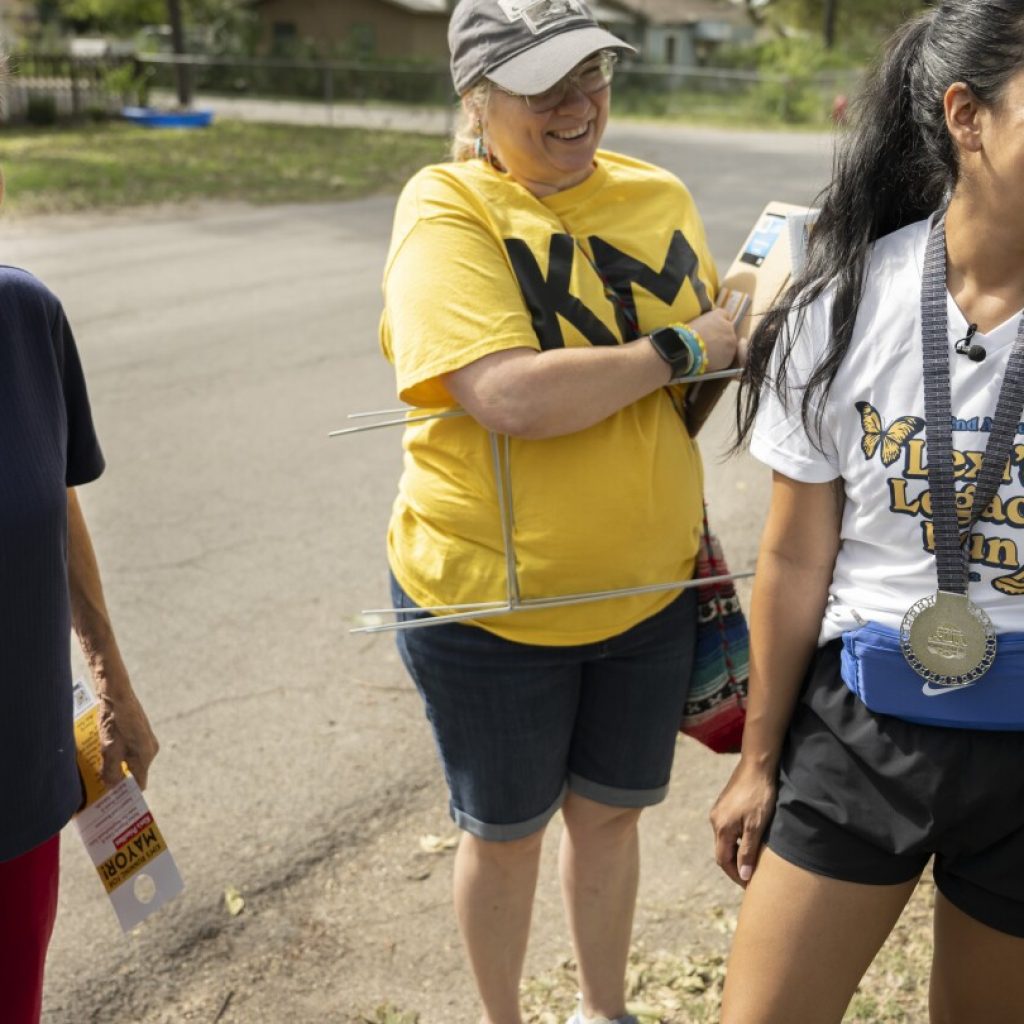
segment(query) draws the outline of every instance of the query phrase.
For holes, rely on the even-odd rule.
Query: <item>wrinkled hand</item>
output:
[[[738,348],[738,341],[733,323],[723,310],[716,308],[692,321],[688,325],[702,337],[708,350],[708,365],[707,370],[711,372],[730,368],[736,363]]]
[[[109,786],[113,786],[123,778],[121,764],[125,762],[141,789],[146,789],[149,767],[159,750],[159,745],[145,712],[130,684],[126,682],[115,688],[102,685],[97,686],[100,705],[99,726],[103,780]]]
[[[759,856],[763,835],[773,813],[776,799],[776,785],[774,772],[769,773],[759,767],[749,767],[741,760],[710,812],[710,820],[714,834],[716,862],[733,881],[745,888],[753,874]]]

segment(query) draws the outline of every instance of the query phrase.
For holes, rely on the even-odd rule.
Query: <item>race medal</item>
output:
[[[933,686],[948,689],[968,686],[985,674],[994,661],[997,645],[995,631],[987,614],[964,595],[940,590],[935,596],[921,599],[908,611],[901,624],[900,635],[901,650],[911,668]]]
[[[955,483],[947,304],[945,213],[933,223],[926,248],[921,299],[921,325],[924,395],[927,424],[928,482],[932,499],[933,545],[938,581],[937,595],[920,600],[906,613],[900,628],[900,648],[909,666],[926,681],[924,692],[929,696],[971,685],[983,677],[995,660],[997,639],[988,615],[968,599],[968,556],[964,549],[973,528],[995,497],[1024,411],[1024,317],[1001,386],[987,446],[977,480],[967,523],[959,519]]]

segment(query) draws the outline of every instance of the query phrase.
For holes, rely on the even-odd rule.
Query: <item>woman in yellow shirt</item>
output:
[[[717,281],[697,211],[684,185],[663,170],[598,148],[608,115],[609,88],[617,55],[631,48],[599,27],[579,0],[462,0],[451,18],[452,73],[463,107],[452,163],[425,168],[410,181],[399,200],[386,272],[382,344],[395,369],[401,399],[432,412],[461,407],[467,414],[407,426],[405,467],[387,538],[395,601],[408,618],[430,618],[430,610],[505,599],[509,576],[492,451],[492,434],[507,438],[515,581],[522,598],[552,597],[667,583],[691,578],[703,523],[700,456],[678,413],[682,389],[666,387],[675,378],[728,367],[737,352],[733,327],[712,305]],[[693,659],[695,592],[672,589],[402,631],[398,647],[426,703],[450,789],[452,817],[465,832],[456,857],[454,902],[488,1024],[519,1022],[518,993],[544,828],[559,807],[565,822],[561,867],[566,908],[580,967],[581,1004],[573,1021],[625,1021],[624,978],[638,878],[637,823],[642,808],[664,799]]]

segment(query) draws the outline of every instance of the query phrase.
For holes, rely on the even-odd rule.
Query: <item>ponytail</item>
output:
[[[456,109],[450,146],[450,154],[453,161],[458,162],[469,160],[479,155],[477,143],[482,133],[482,122],[490,92],[490,82],[485,78],[473,86],[462,96]]]
[[[737,406],[737,446],[747,439],[753,427],[763,389],[768,386],[787,404],[787,366],[806,311],[828,287],[834,288],[829,345],[811,373],[801,399],[802,420],[811,438],[820,438],[821,419],[831,387],[852,340],[872,246],[881,237],[923,219],[942,206],[957,184],[959,172],[957,153],[945,122],[944,96],[951,83],[967,82],[983,102],[995,102],[1009,79],[1024,63],[1024,0],[950,0],[918,17],[896,32],[854,106],[854,127],[837,149],[832,182],[817,199],[822,211],[809,240],[807,264],[754,330]]]

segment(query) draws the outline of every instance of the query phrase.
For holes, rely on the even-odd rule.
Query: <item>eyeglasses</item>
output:
[[[595,95],[608,87],[612,80],[618,55],[612,51],[601,51],[597,56],[571,72],[550,88],[539,93],[527,95],[513,92],[493,83],[499,90],[511,96],[521,99],[533,113],[544,113],[552,111],[564,103],[571,89],[575,89],[588,96]]]

